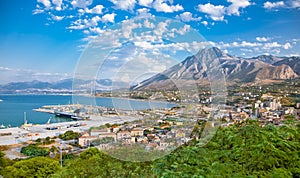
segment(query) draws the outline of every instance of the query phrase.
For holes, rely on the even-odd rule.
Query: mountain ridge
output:
[[[170,89],[176,87],[176,83],[180,82],[187,86],[192,83],[195,84],[205,84],[209,83],[208,79],[209,75],[208,74],[210,70],[218,71],[223,74],[228,82],[241,82],[243,83],[260,82],[272,80],[284,80],[299,77],[299,72],[295,72],[300,66],[300,57],[280,57],[269,55],[261,55],[256,57],[248,58],[237,57],[227,54],[215,47],[205,48],[193,55],[186,58],[181,62],[158,74],[131,87],[132,90],[137,90]],[[294,62],[288,62],[292,60]]]
[[[201,85],[209,84],[208,78],[209,76],[209,70],[218,70],[222,72],[225,77],[227,83],[234,83],[238,82],[243,83],[263,83],[264,81],[277,80],[285,80],[291,78],[295,78],[300,76],[300,57],[281,57],[270,55],[262,55],[250,58],[245,58],[233,56],[225,53],[218,48],[213,47],[200,50],[194,55],[187,57],[179,63],[162,72],[155,75],[131,87],[132,90],[165,89],[173,89],[178,84],[187,86],[196,84]],[[29,92],[67,92],[71,93],[73,90],[73,79],[67,79],[51,83],[36,80],[25,82],[13,82],[0,85],[0,93]],[[95,90],[102,91],[112,90],[114,86],[128,86],[128,83],[116,82],[109,79],[101,79],[96,81],[88,80],[86,81],[76,80],[76,90],[86,90],[94,86]]]

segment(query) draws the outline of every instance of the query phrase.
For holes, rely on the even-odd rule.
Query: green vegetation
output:
[[[40,156],[45,156],[49,155],[49,150],[48,148],[44,148],[37,146],[39,145],[34,144],[30,144],[30,145],[23,147],[22,146],[21,153],[22,153],[27,156],[33,157]]]
[[[143,175],[147,175],[153,177],[152,171],[149,166],[150,162],[141,163],[121,161],[117,159],[111,157],[103,153],[95,148],[91,148],[86,151],[80,155],[80,157],[76,160],[72,161],[65,167],[59,172],[52,177],[64,177],[62,178],[69,177],[140,177]]]
[[[55,140],[51,140],[51,138],[50,137],[46,137],[45,139],[38,138],[36,141],[36,143],[40,144],[47,145],[51,144],[55,142]]]
[[[1,150],[0,153],[0,175],[4,175],[3,174],[5,170],[5,167],[9,165],[10,161],[4,157],[5,155]]]
[[[79,133],[78,132],[74,132],[71,130],[68,131],[63,134],[59,135],[59,138],[63,140],[69,140],[78,139],[79,137]]]
[[[60,170],[60,166],[58,161],[53,160],[49,158],[43,157],[36,157],[31,159],[23,160],[19,161],[10,166],[8,166],[3,174],[4,177],[9,178],[22,177],[27,178],[40,177],[48,177],[53,174],[59,171]]]
[[[156,174],[159,177],[191,177],[198,175],[213,177],[271,177],[279,172],[284,177],[300,177],[300,159],[299,155],[300,145],[299,124],[297,128],[267,126],[262,128],[255,122],[242,126],[233,126],[219,130],[214,138],[208,144],[203,147],[199,147],[197,142],[190,143],[188,146],[184,146],[171,154],[162,159],[156,161],[153,166]]]
[[[58,163],[57,158],[52,159],[41,157],[31,158],[27,160],[16,161],[14,164],[3,161],[3,155],[0,151],[0,164],[1,172],[4,177],[46,177],[50,175],[53,177],[285,177],[300,177],[300,125],[298,121],[290,122],[283,126],[278,126],[268,125],[262,128],[257,121],[249,121],[242,124],[219,129],[216,134],[210,142],[204,146],[201,146],[201,140],[193,140],[186,145],[181,146],[168,155],[152,161],[144,162],[128,162],[117,159],[107,155],[95,148],[91,148],[84,152],[78,157],[71,155],[71,157],[67,156],[68,161],[64,162],[64,167],[60,169]],[[194,130],[194,134],[198,135],[202,128],[198,127],[199,131]]]
[[[79,159],[71,161],[65,168],[55,175],[55,177],[72,177],[76,176],[83,177],[93,177],[97,176],[102,177],[202,177],[291,177],[300,177],[300,125],[296,125],[277,127],[271,125],[264,127],[260,127],[257,121],[245,123],[238,126],[233,126],[221,129],[217,133],[213,139],[206,145],[201,148],[200,142],[195,140],[186,145],[182,146],[168,155],[154,161],[138,163],[121,161],[108,156],[93,148],[81,155]],[[78,169],[74,170],[76,164]]]

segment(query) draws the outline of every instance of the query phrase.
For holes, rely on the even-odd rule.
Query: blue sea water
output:
[[[39,124],[43,124],[47,122],[50,117],[51,123],[58,122],[65,122],[70,120],[63,118],[56,117],[52,114],[37,112],[33,111],[33,109],[38,108],[45,105],[61,105],[73,103],[102,106],[107,107],[119,109],[136,110],[148,109],[157,108],[169,108],[175,105],[174,104],[161,102],[152,102],[132,100],[116,98],[96,98],[79,96],[74,98],[70,95],[0,95],[0,99],[4,101],[0,101],[0,125],[8,126],[9,125],[13,127],[17,126],[21,126],[24,122],[24,112],[26,112],[26,118],[28,123]]]

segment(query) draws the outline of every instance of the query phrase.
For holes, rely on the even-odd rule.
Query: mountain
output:
[[[283,57],[279,57],[270,55],[261,55],[259,56],[250,58],[249,60],[258,60],[268,64],[273,64],[284,59]]]
[[[136,85],[130,88],[134,90],[171,89],[195,85],[202,85],[211,84],[208,80],[217,80],[218,78],[225,77],[227,83],[258,83],[271,82],[277,80],[282,80],[299,77],[300,75],[300,57],[280,57],[268,55],[263,55],[251,58],[236,57],[225,53],[216,47],[202,49],[194,55],[188,57],[181,62],[162,72],[155,75],[150,78],[143,81]],[[127,83],[113,81],[109,79],[91,80],[81,80],[77,79],[74,83],[73,79],[67,79],[52,83],[40,81],[22,82],[14,82],[3,85],[0,85],[0,93],[62,93],[72,93],[73,91],[87,91],[91,89],[105,91],[115,89],[127,88],[129,84]]]
[[[208,84],[209,80],[209,77],[220,77],[224,76],[228,82],[241,82],[245,83],[256,82],[261,82],[267,80],[283,80],[298,77],[298,74],[294,70],[299,68],[299,60],[291,60],[295,62],[295,64],[288,61],[295,58],[290,58],[284,57],[268,56],[264,55],[248,59],[229,55],[223,52],[219,49],[215,47],[211,48],[207,48],[200,50],[197,54],[188,57],[183,61],[160,73],[132,87],[133,90],[169,89],[173,89],[174,87],[178,87],[178,84],[186,86],[196,83],[199,84]],[[222,72],[222,76],[217,74]]]
[[[23,82],[12,82],[7,84],[1,85],[0,86],[0,93],[54,93],[71,93],[73,92],[73,79],[64,79],[66,80],[61,80],[57,82],[53,82],[53,83],[34,80],[35,81]],[[76,86],[74,90],[87,90],[93,87],[93,89],[98,90],[111,90],[113,86],[120,86],[125,85],[125,84],[121,82],[117,82],[113,84],[112,80],[108,79],[100,79],[95,81],[89,80],[76,80]]]
[[[275,66],[280,66],[284,64],[290,66],[293,70],[298,75],[300,76],[300,57],[290,57],[286,58],[280,61],[274,63]]]

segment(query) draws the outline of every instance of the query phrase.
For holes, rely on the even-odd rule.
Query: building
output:
[[[90,146],[90,143],[94,140],[98,139],[98,137],[94,136],[84,135],[80,137],[79,136],[78,143],[79,145],[85,147],[86,146]]]
[[[117,139],[117,134],[112,132],[111,133],[105,132],[107,133],[102,132],[104,133],[101,133],[97,136],[100,138],[113,138],[115,142]]]
[[[127,130],[120,130],[122,131],[118,131],[117,134],[117,140],[126,139],[131,138],[131,132]]]
[[[105,129],[97,130],[91,130],[90,133],[91,136],[99,136],[101,134],[106,133],[110,133],[111,131],[111,129],[109,128],[103,128]]]
[[[270,109],[273,110],[279,110],[281,107],[281,103],[275,99],[271,102],[270,103]]]
[[[136,136],[143,136],[143,129],[141,128],[133,128],[131,131],[131,136],[135,137]]]
[[[137,136],[136,138],[136,142],[143,143],[147,143],[148,142],[148,138],[145,136]]]

